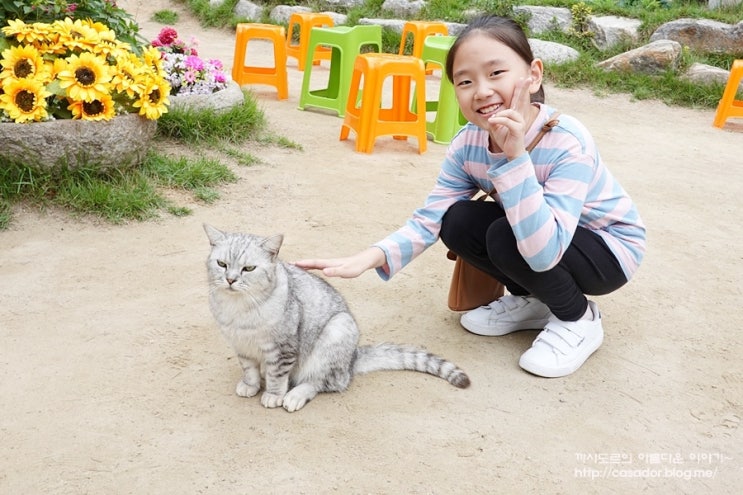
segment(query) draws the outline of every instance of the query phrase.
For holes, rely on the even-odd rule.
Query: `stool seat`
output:
[[[273,85],[277,90],[279,100],[288,99],[288,78],[286,68],[285,30],[283,26],[255,23],[241,23],[236,26],[236,35],[232,73],[232,79],[239,85],[254,84]],[[252,40],[266,40],[272,43],[273,49],[274,67],[246,65],[246,58],[249,58],[248,45]]]
[[[427,132],[432,135],[432,140],[439,144],[448,144],[454,136],[467,122],[461,111],[457,102],[453,84],[444,73],[442,73],[439,88],[438,100],[426,100],[426,112],[435,112],[434,120],[427,120]],[[433,62],[444,67],[449,50],[456,38],[455,36],[430,36],[424,39],[421,57],[425,63]]]
[[[406,50],[408,35],[412,35],[413,44],[412,45],[412,55],[421,58],[425,39],[426,37],[434,35],[448,35],[448,28],[445,23],[436,21],[407,21],[403,26],[400,45],[398,55],[404,55]],[[430,63],[426,65],[426,74],[432,74],[434,68],[441,68],[435,63]]]
[[[720,128],[724,126],[727,119],[734,118],[743,118],[743,100],[735,100],[743,79],[743,59],[733,62],[722,97],[717,106],[715,117],[713,122],[713,126]]]
[[[311,64],[305,68],[299,102],[299,109],[304,110],[309,106],[331,110],[337,113],[339,117],[343,117],[345,112],[351,78],[354,67],[354,60],[364,47],[375,48],[378,53],[382,50],[382,25],[358,25],[354,26],[315,27],[311,29],[306,53],[313,53],[318,46],[327,46],[331,49],[330,63],[327,84],[324,88],[312,89],[312,72],[316,72]]]
[[[304,70],[305,65],[308,54],[307,49],[309,40],[310,32],[313,27],[334,27],[334,20],[330,15],[321,13],[307,12],[295,12],[290,15],[287,29],[286,48],[287,56],[292,57],[297,59],[297,66],[298,70]],[[312,64],[317,65],[323,60],[329,60],[331,51],[327,48],[319,46],[311,56]]]
[[[423,61],[417,57],[384,53],[367,53],[358,55],[355,59],[349,94],[354,95],[360,94],[360,99],[348,97],[344,121],[341,127],[340,140],[346,140],[352,128],[356,133],[356,152],[372,153],[376,137],[384,135],[393,135],[395,139],[406,140],[409,135],[417,138],[419,153],[425,153],[427,144],[425,105],[425,70]],[[387,106],[383,98],[385,80],[392,76],[392,97],[391,106]],[[410,111],[411,101],[411,86],[414,86],[417,104],[414,111]]]

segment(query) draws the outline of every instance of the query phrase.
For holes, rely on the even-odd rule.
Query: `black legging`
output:
[[[443,218],[440,236],[445,245],[459,256],[502,282],[512,295],[532,295],[547,305],[555,316],[563,321],[578,321],[587,310],[587,300],[584,294],[601,295],[612,292],[625,284],[627,280],[618,261],[601,237],[588,229],[578,227],[571,243],[558,264],[548,271],[538,272],[531,269],[517,249],[516,239],[501,207],[493,201],[460,201],[451,206]]]

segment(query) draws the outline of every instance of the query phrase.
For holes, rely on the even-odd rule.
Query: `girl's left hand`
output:
[[[531,105],[529,87],[533,81],[532,77],[528,77],[520,81],[515,87],[509,108],[496,113],[488,119],[490,126],[490,138],[510,161],[525,152],[524,136],[528,129]]]

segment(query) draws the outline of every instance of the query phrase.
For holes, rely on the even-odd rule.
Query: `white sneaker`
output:
[[[475,334],[486,336],[501,336],[520,330],[544,328],[552,313],[546,305],[534,297],[506,295],[486,306],[481,306],[462,315],[460,322],[465,329]]]
[[[582,320],[574,322],[566,322],[559,320],[553,316],[533,343],[531,348],[522,355],[519,361],[521,368],[533,374],[549,378],[566,376],[576,371],[603,342],[603,331],[600,314],[596,304],[589,301],[589,307],[593,313],[593,320]]]

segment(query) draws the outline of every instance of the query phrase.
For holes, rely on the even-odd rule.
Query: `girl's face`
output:
[[[482,129],[489,130],[488,118],[498,112],[511,107],[514,91],[519,81],[531,76],[533,80],[529,87],[529,93],[532,94],[538,91],[542,80],[542,62],[536,58],[530,65],[508,46],[482,33],[474,33],[463,41],[456,53],[452,68],[453,82],[458,103],[465,118]]]

